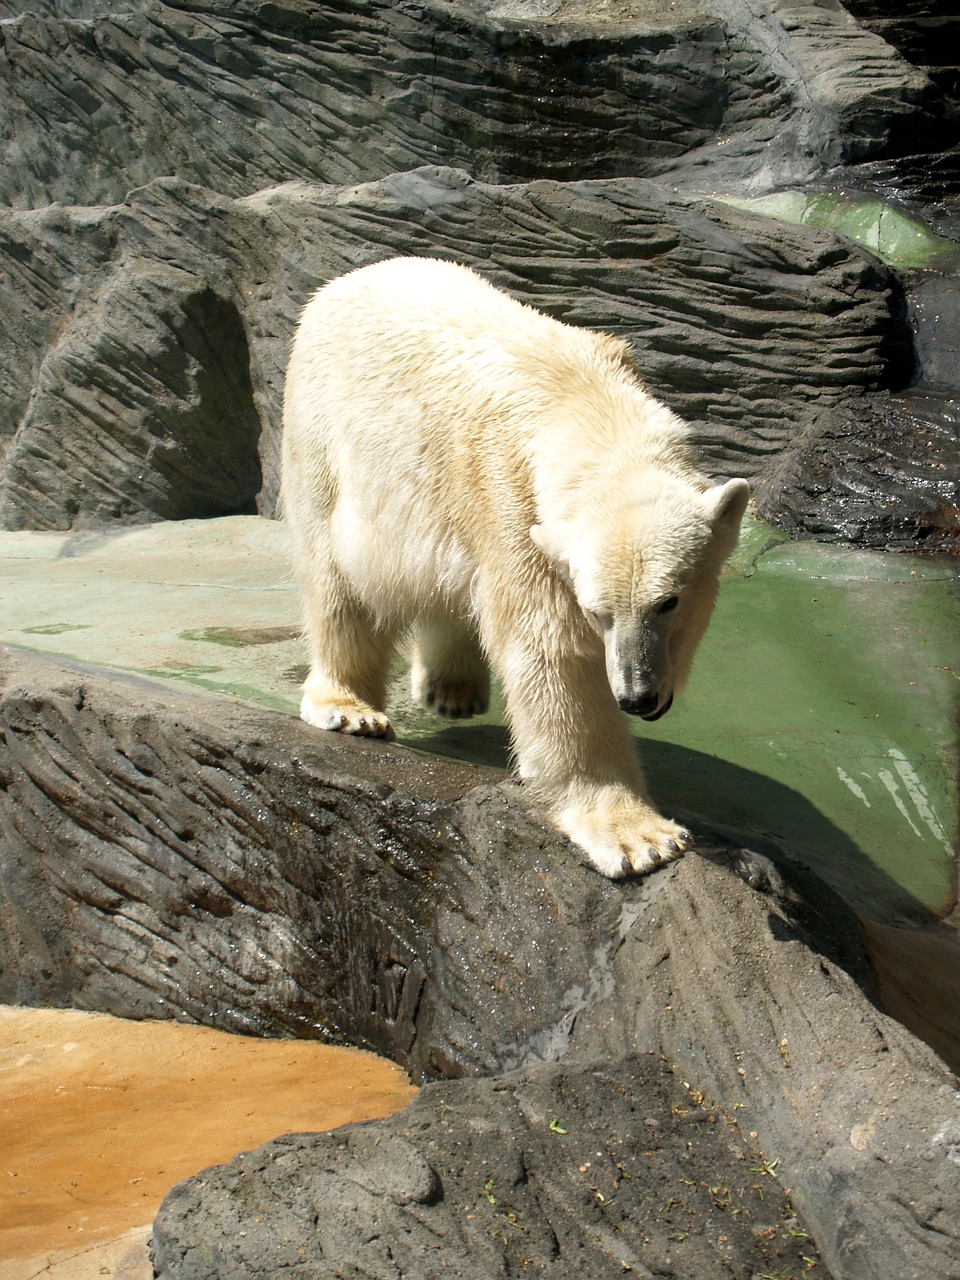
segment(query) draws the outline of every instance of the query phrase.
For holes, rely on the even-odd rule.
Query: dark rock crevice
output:
[[[101,263],[104,282],[99,295],[64,312],[54,348],[47,352],[27,405],[7,448],[0,500],[0,520],[6,528],[80,528],[152,518],[170,519],[253,513],[262,482],[259,448],[260,423],[254,402],[245,332],[235,301],[184,271],[154,260],[135,273],[117,273],[112,262]]]
[[[882,407],[868,401],[827,413],[785,451],[778,468],[763,479],[754,492],[759,513],[794,536],[848,541],[898,551],[957,554],[960,549],[960,447],[956,403],[951,394],[930,390],[892,399]],[[875,482],[880,476],[884,482],[879,493]]]

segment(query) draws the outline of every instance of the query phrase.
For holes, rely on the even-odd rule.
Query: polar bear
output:
[[[442,716],[469,717],[487,709],[491,664],[502,679],[519,773],[553,822],[609,877],[646,872],[681,855],[690,842],[688,831],[659,814],[649,799],[624,712],[652,721],[666,713],[683,684],[712,611],[721,565],[735,546],[749,491],[742,478],[712,487],[693,465],[687,427],[644,389],[623,341],[558,322],[506,295],[464,266],[431,259],[395,258],[351,272],[322,288],[305,307],[293,346],[285,387],[282,501],[302,593],[311,664],[303,690],[301,717],[318,729],[392,738],[383,701],[397,637],[413,631],[413,694]]]

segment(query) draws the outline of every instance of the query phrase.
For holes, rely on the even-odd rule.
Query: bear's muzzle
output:
[[[656,721],[670,710],[673,700],[672,693],[661,706],[659,702],[659,696],[655,693],[648,693],[637,696],[629,696],[618,699],[618,704],[623,711],[629,714],[638,716],[647,721]]]

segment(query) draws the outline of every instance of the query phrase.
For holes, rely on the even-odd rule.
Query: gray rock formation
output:
[[[3,823],[0,999],[107,1009],[130,1016],[184,1016],[240,1030],[345,1037],[389,1053],[424,1078],[497,1074],[495,1082],[462,1080],[425,1091],[413,1110],[349,1136],[287,1139],[177,1188],[156,1223],[154,1238],[158,1272],[165,1280],[317,1273],[435,1275],[447,1261],[457,1276],[517,1274],[525,1257],[533,1275],[615,1274],[620,1257],[636,1270],[663,1274],[671,1242],[674,1276],[702,1280],[705,1257],[734,1256],[733,1274],[748,1275],[773,1255],[754,1252],[728,1208],[749,1209],[745,1222],[785,1249],[780,1216],[753,1192],[754,1183],[794,1203],[834,1277],[959,1277],[956,1206],[960,1197],[960,1095],[937,1057],[873,1006],[857,923],[835,897],[800,867],[734,849],[701,831],[699,851],[646,881],[616,885],[597,876],[494,774],[432,761],[392,746],[324,738],[274,714],[173,694],[7,651],[0,700],[0,811]],[[614,1177],[617,1204],[605,1209],[580,1166],[594,1161]],[[665,1075],[661,1057],[679,1074],[694,1132],[677,1132],[678,1085]],[[656,1138],[640,1148],[635,1138],[646,1118]],[[708,1114],[732,1132],[712,1139]]]
[[[498,282],[574,322],[605,325],[631,337],[652,387],[692,422],[710,468],[765,477],[783,448],[841,399],[855,409],[863,392],[907,383],[914,370],[897,279],[833,235],[761,223],[699,198],[811,181],[831,168],[902,152],[909,138],[943,138],[938,87],[835,4],[698,0],[665,6],[632,0],[597,5],[578,0],[433,0],[410,7],[381,2],[180,3],[92,0],[0,0],[0,265],[0,527],[56,528],[275,508],[278,409],[286,350],[299,308],[313,287],[335,273],[392,252],[444,253],[489,269]],[[446,170],[417,171],[421,165],[460,166],[475,182]]]
[[[960,412],[954,391],[929,387],[878,403],[849,404],[839,409],[827,409],[818,421],[801,430],[756,485],[754,495],[759,514],[798,537],[840,540],[886,549],[960,553]]]
[[[157,1275],[212,1280],[225,1273],[300,1277],[394,1275],[470,1280],[507,1275],[599,1280],[621,1277],[802,1274],[819,1255],[781,1186],[763,1171],[764,1159],[733,1117],[702,1105],[655,1053],[617,1059],[538,1067],[494,1079],[429,1086],[402,1115],[385,1124],[353,1127],[335,1134],[287,1136],[203,1176],[203,1228],[196,1223],[197,1189],[185,1183],[168,1198],[154,1237]],[[270,1236],[244,1230],[252,1212],[275,1227]]]
[[[293,178],[351,185],[430,163],[464,167],[487,182],[702,174],[706,166],[728,181],[749,174],[755,183],[805,181],[832,164],[867,158],[883,150],[897,126],[929,124],[937,100],[928,78],[834,4],[688,0],[667,7],[638,0],[596,5],[580,0],[426,0],[408,7],[383,0],[181,1],[175,4],[3,0],[5,56],[0,81],[0,200],[19,209],[62,204],[112,204],[156,177],[173,175],[229,196],[243,196]]]
[[[0,228],[12,266],[0,298],[10,322],[0,339],[0,361],[11,411],[0,491],[0,524],[10,528],[70,528],[110,521],[249,512],[262,478],[259,509],[272,515],[276,497],[283,372],[300,305],[321,282],[354,266],[399,252],[447,256],[475,265],[504,287],[563,320],[611,330],[629,339],[651,388],[693,424],[708,466],[719,473],[754,474],[831,404],[904,378],[910,355],[897,278],[868,256],[825,231],[782,226],[711,202],[689,199],[642,180],[489,187],[456,170],[429,168],[349,189],[293,183],[236,201],[172,180],[156,181],[110,209],[0,214]]]

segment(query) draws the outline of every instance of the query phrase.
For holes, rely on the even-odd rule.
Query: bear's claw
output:
[[[395,733],[389,719],[385,714],[359,704],[350,704],[343,700],[339,702],[327,702],[319,701],[305,693],[300,704],[300,718],[312,726],[326,731],[339,732],[355,736],[374,737],[390,740],[395,739]]]
[[[602,808],[579,813],[568,810],[559,816],[557,825],[587,853],[596,869],[609,878],[619,879],[632,874],[642,875],[657,869],[682,856],[693,841],[690,833],[675,823],[662,817],[637,798],[626,799],[621,797],[608,809]]]

